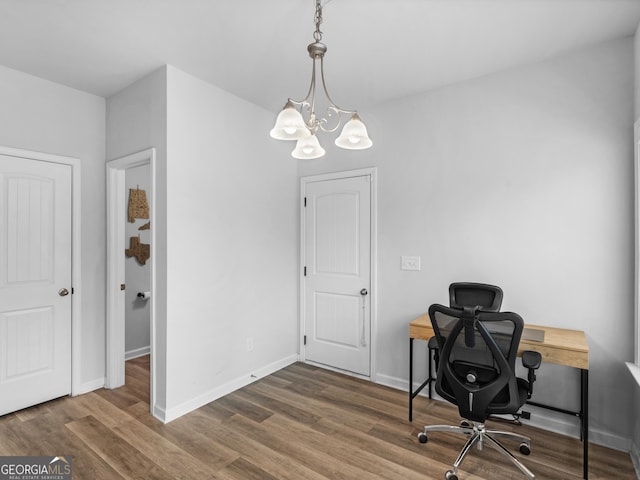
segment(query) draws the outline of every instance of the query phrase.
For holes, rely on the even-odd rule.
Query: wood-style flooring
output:
[[[304,364],[296,363],[165,425],[149,414],[149,356],[126,362],[127,386],[113,390],[102,389],[77,397],[59,399],[0,418],[0,455],[72,455],[74,480],[115,479],[166,479],[279,480],[366,479],[441,480],[466,440],[461,436],[433,432],[427,444],[420,444],[416,437],[424,424],[458,424],[457,409],[444,402],[418,397],[414,402],[414,422],[407,420],[407,393]],[[526,426],[517,427],[500,423],[502,429],[516,428],[532,438],[532,454],[526,457],[517,452],[518,444],[511,449],[536,475],[537,479],[582,479],[582,447],[579,440]],[[461,466],[460,480],[523,479],[523,475],[489,447],[481,451],[474,450]],[[589,478],[594,479],[635,479],[636,475],[628,454],[591,444]]]

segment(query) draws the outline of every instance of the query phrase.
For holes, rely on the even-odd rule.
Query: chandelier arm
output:
[[[337,113],[337,123],[332,127],[327,127],[328,120],[324,117],[317,121],[316,122],[318,127],[323,131],[329,133],[335,132],[342,124],[342,114],[353,114],[358,113],[353,110],[349,110],[339,107],[333,100],[330,95],[326,86],[326,83],[324,75],[323,60],[324,56],[320,56],[320,76],[324,93],[329,103],[327,110],[327,117],[333,117],[332,112]]]
[[[311,102],[307,109],[310,115],[309,119],[307,123],[310,129],[315,130],[317,127],[317,122],[315,116],[315,104],[316,82],[316,61],[314,57],[312,64],[312,78],[310,90],[311,98],[310,96]],[[309,101],[309,96],[305,97],[305,101]]]
[[[305,97],[300,100],[295,100],[291,98],[288,99],[290,102],[301,107],[305,105],[309,105],[308,99],[315,97],[315,86],[316,82],[315,65],[314,61],[309,89]]]
[[[309,114],[309,119],[305,122],[309,130],[314,134],[319,127],[319,123],[315,116],[315,103],[316,81],[316,63],[314,58],[312,68],[312,72],[310,86],[308,92],[304,98],[300,100],[288,99],[290,102],[299,107],[301,114],[304,108]]]
[[[327,89],[324,75],[323,60],[323,56],[320,59],[320,71],[322,83],[323,90],[330,104],[330,108],[339,113],[351,114],[358,113],[354,110],[349,110],[339,107],[332,99]]]
[[[342,111],[333,106],[326,107],[328,112],[327,117],[332,117],[331,111],[336,112],[337,116],[337,122],[334,126],[330,128],[326,126],[328,121],[327,122],[327,118],[324,117],[317,121],[318,126],[323,132],[330,133],[335,132],[342,124],[342,119],[341,115]]]

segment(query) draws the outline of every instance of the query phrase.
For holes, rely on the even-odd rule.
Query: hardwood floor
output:
[[[461,436],[434,433],[427,444],[420,444],[416,437],[424,424],[458,424],[457,409],[445,403],[420,397],[414,401],[414,422],[407,421],[407,393],[300,363],[294,364],[165,425],[149,415],[149,356],[126,362],[127,386],[114,390],[100,390],[76,397],[56,400],[0,418],[0,455],[72,455],[74,479],[216,479],[229,480],[312,479],[442,479],[465,441]],[[526,426],[517,427],[501,424],[505,429],[516,428],[532,438],[532,453],[528,458],[516,453],[539,479],[582,479],[581,444],[578,440]],[[523,475],[489,447],[481,451],[474,450],[462,465],[460,480],[523,479]],[[635,479],[636,475],[628,454],[595,445],[590,445],[590,479]]]

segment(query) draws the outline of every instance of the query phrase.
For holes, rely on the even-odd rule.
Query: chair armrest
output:
[[[524,367],[528,369],[528,387],[527,398],[531,398],[533,391],[533,384],[536,380],[536,376],[534,371],[538,369],[541,365],[542,357],[539,352],[531,351],[527,350],[522,352],[522,363]]]
[[[525,368],[534,370],[539,368],[541,364],[542,358],[541,354],[538,352],[528,350],[523,352],[522,357],[522,363]]]

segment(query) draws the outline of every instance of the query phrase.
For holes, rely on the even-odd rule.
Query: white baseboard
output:
[[[626,362],[626,365],[630,373],[638,386],[639,388],[640,386],[640,368],[636,365],[635,364],[630,362]]]
[[[77,390],[73,392],[72,396],[80,395],[105,387],[105,378],[103,377],[81,384]]]
[[[166,418],[166,410],[156,405],[154,405],[152,409],[152,415],[163,423],[167,423]]]
[[[261,378],[271,374],[297,361],[298,356],[295,354],[272,363],[257,370],[246,374],[200,395],[199,396],[181,404],[164,410],[155,406],[153,410],[153,415],[164,423],[168,423],[178,418],[183,415],[241,388]]]
[[[522,420],[522,422],[535,427],[576,438],[579,438],[580,432],[579,420],[575,417],[561,413],[553,412],[543,408],[535,407],[531,405],[525,405],[524,410],[531,412],[531,420]],[[631,447],[631,439],[620,436],[611,432],[591,427],[589,429],[589,443],[600,445],[620,451],[629,452]]]
[[[346,370],[320,363],[308,360],[303,360],[303,362],[311,366],[319,367],[320,368],[356,378],[367,380],[372,380],[372,378],[366,375],[360,374]]]
[[[637,478],[640,479],[640,449],[638,445],[634,442],[632,442],[632,444],[630,452],[631,459],[635,469]]]
[[[630,452],[630,456],[636,472],[637,478],[640,479],[640,447],[637,442],[639,443],[640,439],[637,432],[638,428],[636,423],[636,432],[633,439],[631,443]],[[635,364],[627,361],[626,365],[628,368],[631,375],[637,386],[636,388],[640,388],[640,368]],[[636,393],[636,399],[638,394]]]
[[[129,360],[150,354],[150,346],[146,346],[136,349],[131,350],[125,352],[125,361]]]
[[[400,390],[406,391],[408,396],[408,390],[409,382],[406,380],[378,373],[376,376],[376,383]],[[417,382],[414,386],[414,391],[419,385]]]
[[[579,421],[575,418],[568,415],[550,411],[542,408],[526,405],[525,410],[531,412],[532,416],[531,420],[521,420],[526,424],[549,431],[569,436],[576,438],[579,437]],[[631,440],[606,431],[589,428],[589,442],[611,448],[616,450],[628,452],[631,448]],[[377,383],[407,392],[407,398],[409,382],[403,379],[381,374],[377,374]],[[441,401],[445,401],[434,392],[433,399]],[[420,394],[420,396],[427,396],[427,386]],[[419,388],[420,383],[415,383],[413,389]]]

